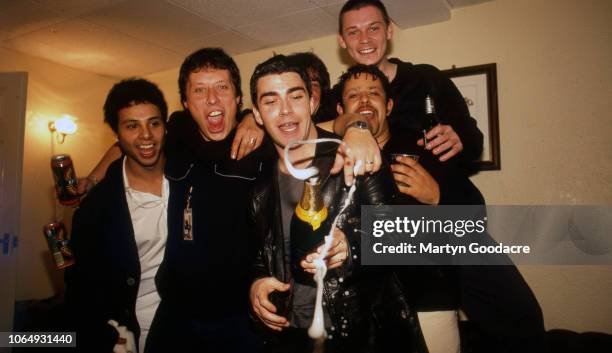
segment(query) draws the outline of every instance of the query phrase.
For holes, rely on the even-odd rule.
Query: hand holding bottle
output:
[[[348,242],[345,234],[339,229],[335,227],[332,243],[328,251],[328,253],[325,259],[328,270],[340,267],[346,260],[348,258],[349,252]],[[317,248],[317,251],[310,254],[300,263],[305,272],[311,273],[315,274],[316,266],[314,260],[318,258],[323,248],[323,245]]]
[[[419,139],[416,143],[420,146],[424,146],[426,150],[431,150],[434,155],[438,155],[444,152],[447,152],[440,157],[440,161],[446,161],[463,150],[463,145],[458,135],[450,125],[442,125],[436,111],[436,105],[432,96],[428,95],[425,98],[425,111],[422,129],[423,138]]]
[[[426,135],[428,142],[426,146],[423,137],[416,142],[420,146],[425,146],[425,149],[431,150],[434,155],[439,155],[444,153],[439,160],[443,162],[460,153],[463,149],[463,145],[458,135],[450,125],[446,125],[438,124],[428,131]]]

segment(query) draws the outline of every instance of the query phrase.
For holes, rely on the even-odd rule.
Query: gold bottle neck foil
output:
[[[296,216],[302,221],[311,225],[314,231],[318,229],[321,226],[322,222],[326,220],[328,215],[328,211],[323,202],[320,190],[320,183],[318,178],[310,178],[304,182],[304,190],[300,201],[296,207],[295,212]]]

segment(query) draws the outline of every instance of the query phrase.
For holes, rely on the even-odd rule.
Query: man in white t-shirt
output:
[[[77,350],[85,352],[123,352],[131,350],[130,332],[138,344],[134,349],[143,352],[147,335],[160,300],[154,279],[163,257],[167,236],[167,209],[169,188],[163,172],[165,160],[162,149],[166,132],[167,106],[162,93],[156,85],[143,79],[128,79],[115,84],[108,94],[104,107],[105,121],[115,133],[124,156],[111,164],[104,180],[91,190],[74,215],[72,233],[72,246],[77,263],[66,271],[66,302],[72,319],[71,323],[77,333]],[[109,324],[109,320],[115,320],[119,330]],[[126,328],[129,333],[120,335]]]

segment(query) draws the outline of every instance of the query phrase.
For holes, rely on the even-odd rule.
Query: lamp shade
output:
[[[55,120],[54,125],[55,128],[58,133],[65,134],[72,134],[76,132],[77,130],[77,126],[72,117],[68,116],[69,115],[64,115],[62,118]]]

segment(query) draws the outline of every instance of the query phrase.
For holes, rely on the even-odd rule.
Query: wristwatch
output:
[[[358,129],[364,130],[368,130],[369,132],[369,126],[367,122],[360,120],[356,120],[358,121],[351,122],[351,123],[347,125],[346,130],[348,130],[348,128],[354,127]]]

